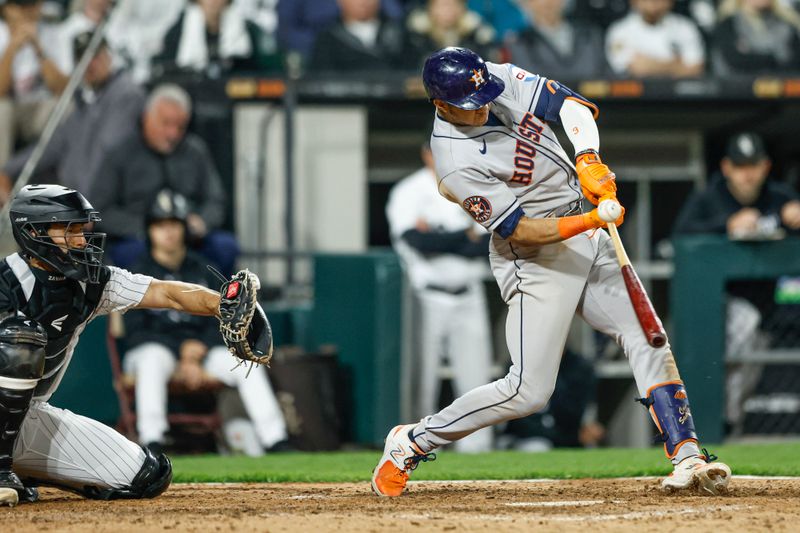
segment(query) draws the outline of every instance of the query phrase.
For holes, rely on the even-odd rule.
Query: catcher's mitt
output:
[[[272,334],[270,325],[263,310],[257,300],[257,293],[260,287],[260,281],[256,275],[245,269],[235,274],[221,286],[220,291],[221,298],[219,306],[220,330],[224,341],[231,354],[242,362],[250,362],[269,365],[273,351]]]

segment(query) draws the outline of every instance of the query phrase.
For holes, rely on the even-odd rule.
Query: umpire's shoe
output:
[[[390,497],[402,495],[410,474],[418,466],[419,462],[425,462],[435,460],[436,456],[434,453],[425,453],[409,438],[409,432],[414,428],[415,424],[395,426],[389,433],[385,440],[384,452],[378,464],[373,471],[371,485],[373,492],[382,497]]]
[[[661,482],[661,488],[667,492],[672,492],[688,490],[708,495],[717,495],[726,494],[731,475],[730,467],[724,463],[715,461],[716,457],[708,454],[704,449],[705,456],[694,456],[686,458],[676,465],[673,472]]]
[[[38,490],[35,488],[26,488],[15,473],[11,471],[0,471],[0,506],[8,505],[13,507],[19,503],[32,502],[38,500]]]

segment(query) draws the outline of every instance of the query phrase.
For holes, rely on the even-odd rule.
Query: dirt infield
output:
[[[734,478],[730,495],[716,498],[688,495],[661,495],[654,479],[480,482],[412,482],[408,494],[396,499],[380,499],[371,494],[368,484],[283,484],[175,485],[157,500],[141,501],[90,502],[56,490],[43,490],[41,502],[0,510],[3,533],[79,532],[244,531],[294,532],[465,531],[557,531],[561,533],[591,529],[593,533],[613,531],[659,532],[674,530],[711,531],[796,531],[800,518],[800,479],[760,479]]]

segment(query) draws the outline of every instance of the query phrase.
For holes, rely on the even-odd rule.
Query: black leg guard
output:
[[[0,322],[0,488],[16,490],[20,501],[34,501],[39,498],[36,489],[26,489],[12,469],[13,463],[12,457],[15,443],[33,397],[36,385],[44,372],[46,336],[45,331],[37,322],[19,317],[11,317]]]
[[[118,488],[100,488],[92,486],[87,486],[82,489],[70,489],[90,499],[104,500],[125,499],[136,499],[153,498],[163,493],[170,485],[172,478],[172,464],[166,455],[162,454],[157,457],[147,448],[142,447],[146,455],[143,465],[128,487]]]

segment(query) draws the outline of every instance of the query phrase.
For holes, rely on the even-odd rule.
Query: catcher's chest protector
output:
[[[54,273],[48,273],[37,269],[33,269],[16,253],[0,262],[0,299],[4,300],[5,311],[18,312],[39,322],[46,330],[48,336],[44,377],[38,384],[35,396],[43,394],[48,390],[60,372],[55,371],[63,365],[71,350],[67,349],[73,339],[98,306],[105,286],[110,276],[107,268],[101,269],[100,282],[95,284],[78,282]]]

